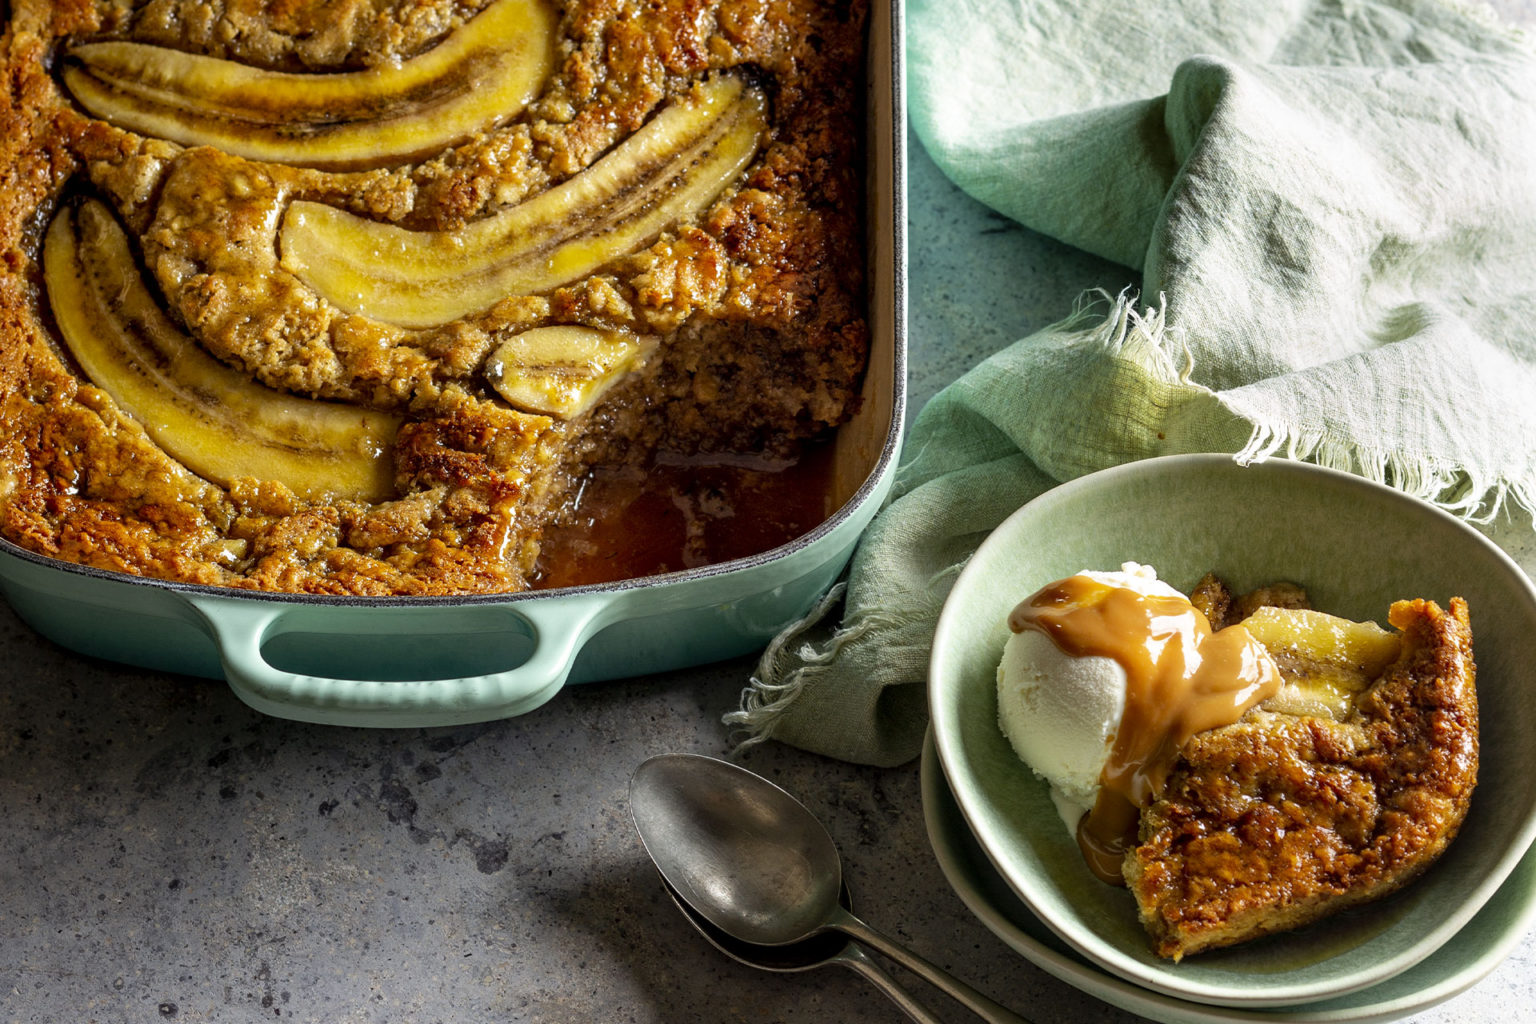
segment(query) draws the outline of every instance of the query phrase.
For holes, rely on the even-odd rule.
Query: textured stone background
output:
[[[541,710],[517,720],[465,727],[387,732],[325,728],[261,717],[216,683],[138,671],[87,660],[42,641],[0,604],[0,1022],[482,1022],[897,1021],[902,1016],[850,972],[830,970],[795,976],[764,975],[726,960],[690,930],[664,896],[629,821],[625,788],[643,758],[669,749],[726,754],[730,741],[719,723],[752,669],[749,659],[651,678],[570,688]],[[923,831],[916,765],[887,770],[854,767],[774,746],[752,751],[743,762],[787,787],[823,818],[839,843],[857,907],[868,920],[1043,1024],[1136,1020],[1054,979],[1009,950],[967,912],[942,878]],[[1121,288],[1133,275],[1020,229],[958,194],[913,143],[911,154],[911,407],[995,348],[1063,316],[1084,287]],[[1536,943],[1528,938],[1496,972],[1469,992],[1415,1019],[1421,1024],[1536,1020]],[[1536,562],[1529,534],[1507,529],[1500,536],[1529,570]],[[903,975],[946,1020],[969,1019],[940,996]],[[1514,18],[1536,21],[1536,4],[1499,3]],[[1006,304],[978,305],[976,295],[1008,295]]]

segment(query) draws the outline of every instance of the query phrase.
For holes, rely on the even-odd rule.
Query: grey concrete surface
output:
[[[692,932],[666,898],[629,822],[625,786],[642,759],[661,750],[728,754],[732,742],[718,719],[733,706],[752,666],[746,659],[650,678],[569,688],[540,710],[515,720],[454,728],[381,731],[323,728],[259,716],[219,684],[97,663],[50,645],[0,605],[0,1021],[15,1022],[568,1022],[892,1022],[903,1018],[856,975],[835,969],[793,976],[767,975],[729,962]],[[826,822],[840,846],[857,909],[870,921],[1041,1024],[1137,1020],[1077,991],[1014,954],[967,911],[942,877],[923,830],[916,764],[888,770],[851,766],[770,744],[740,759],[796,794]],[[912,145],[912,407],[991,350],[1065,314],[1084,287],[1120,288],[1134,275],[1024,231],[970,202]],[[1421,1024],[1536,1020],[1536,940],[1528,937],[1502,966],[1468,992],[1412,1019]],[[1529,571],[1536,563],[1528,524],[1498,533]],[[947,1021],[970,1019],[940,995],[897,971]]]

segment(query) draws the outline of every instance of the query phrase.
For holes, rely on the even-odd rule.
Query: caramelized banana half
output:
[[[107,393],[166,452],[196,474],[224,486],[241,477],[279,481],[303,499],[379,501],[394,496],[393,441],[401,420],[396,416],[364,408],[302,398],[258,384],[205,352],[166,315],[147,288],[122,230],[104,204],[88,200],[77,208],[62,208],[49,229],[44,247],[44,276],[48,297],[65,343],[90,381]]]
[[[414,231],[362,218],[335,207],[308,201],[293,202],[284,216],[280,234],[281,263],[339,309],[413,329],[434,326],[486,310],[508,295],[536,294],[567,284],[646,244],[671,225],[703,212],[732,184],[753,159],[767,131],[766,98],[734,76],[718,75],[700,83],[691,96],[666,106],[650,122],[593,165],[559,185],[502,212],[452,231]]]
[[[498,0],[431,49],[406,60],[347,73],[280,73],[153,45],[122,41],[86,43],[70,48],[62,79],[86,111],[122,128],[192,146],[207,145],[250,159],[330,169],[360,168],[398,164],[434,155],[521,111],[539,92],[553,64],[558,19],[547,0]]]

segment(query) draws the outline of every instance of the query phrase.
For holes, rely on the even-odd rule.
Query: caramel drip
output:
[[[1233,723],[1280,688],[1280,673],[1266,650],[1240,624],[1213,633],[1206,617],[1181,596],[1152,595],[1103,583],[1086,576],[1074,576],[1043,588],[1015,608],[1008,619],[1014,633],[1030,628],[1045,633],[1067,655],[1109,657],[1121,665],[1127,677],[1124,713],[1100,779],[1100,796],[1078,827],[1078,841],[1089,867],[1103,880],[1121,885],[1123,856],[1135,842],[1140,810],[1157,798],[1185,744],[1196,733]]]

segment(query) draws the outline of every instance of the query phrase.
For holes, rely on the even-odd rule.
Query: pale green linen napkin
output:
[[[975,546],[1005,515],[1058,481],[1133,459],[1178,452],[1231,451],[1242,462],[1276,455],[1309,459],[1380,479],[1475,519],[1536,506],[1536,58],[1522,38],[1488,20],[1433,0],[1255,3],[1247,0],[915,0],[909,6],[909,84],[913,126],[936,164],[969,194],[1029,227],[1142,271],[1141,295],[1112,297],[1001,351],[940,393],[915,420],[892,501],[874,521],[850,569],[840,626],[785,633],[768,650],[731,723],[752,741],[768,737],[849,760],[895,765],[917,754],[926,720],[924,683],[934,619],[951,581]]]

